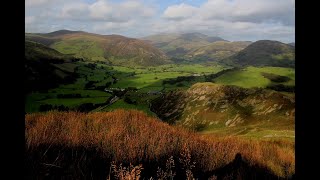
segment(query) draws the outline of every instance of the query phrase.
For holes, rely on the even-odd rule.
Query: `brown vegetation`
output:
[[[54,112],[30,114],[26,114],[26,148],[27,158],[26,165],[29,170],[29,176],[38,176],[42,173],[48,176],[53,172],[52,168],[62,169],[66,167],[70,168],[79,169],[81,173],[88,175],[84,169],[97,169],[101,168],[106,179],[110,175],[111,163],[128,165],[132,163],[135,165],[142,164],[143,166],[132,167],[130,170],[132,176],[144,177],[157,177],[157,174],[166,174],[159,167],[170,169],[165,176],[174,176],[174,172],[169,171],[172,169],[185,169],[183,177],[187,176],[197,178],[202,174],[209,173],[208,177],[214,175],[214,171],[225,166],[233,161],[236,154],[240,153],[245,161],[251,166],[262,167],[269,170],[278,177],[289,177],[295,173],[295,160],[294,143],[285,141],[274,141],[252,140],[235,137],[217,137],[206,135],[202,135],[180,128],[171,126],[156,119],[149,117],[140,111],[116,110],[116,111],[105,113],[101,112],[93,113],[67,112]],[[88,163],[90,159],[99,159],[99,163],[93,162]],[[118,168],[114,165],[112,167],[117,171],[122,172],[122,167]],[[45,170],[41,169],[39,163],[48,168]],[[182,175],[177,172],[176,178]],[[102,167],[96,168],[100,162]],[[68,159],[72,165],[66,163]],[[181,157],[187,157],[182,160]],[[140,175],[141,167],[143,169]]]

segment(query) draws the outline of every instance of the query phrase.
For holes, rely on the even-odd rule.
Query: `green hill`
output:
[[[163,120],[176,125],[193,129],[198,131],[207,132],[220,132],[220,134],[236,134],[241,133],[244,135],[256,136],[265,135],[272,131],[279,131],[283,136],[288,135],[282,132],[294,133],[295,99],[293,94],[286,95],[282,93],[270,90],[259,88],[248,89],[235,86],[229,86],[210,83],[196,83],[186,91],[180,90],[172,91],[153,101],[152,106],[152,110]]]
[[[236,54],[226,59],[222,60],[223,63],[234,66],[266,66],[289,67],[295,67],[295,47],[291,46],[277,41],[263,40],[254,42],[247,47]]]
[[[118,35],[101,35],[83,32],[81,31],[72,31],[63,30],[45,34],[26,34],[26,40],[30,40],[38,42],[48,46],[62,53],[66,54],[70,54],[76,57],[83,58],[88,61],[102,61],[106,63],[114,65],[137,66],[149,66],[165,64],[169,62],[165,54],[161,51],[150,44],[144,41],[136,39],[126,37]]]
[[[190,59],[199,59],[215,61],[216,60],[220,60],[228,57],[242,50],[250,44],[252,42],[246,41],[233,42],[221,41],[217,41],[205,46],[201,47],[197,49],[195,49],[187,53],[185,57],[189,58]]]
[[[165,52],[168,56],[173,57],[179,57],[183,56],[189,52],[190,51],[211,44],[212,42],[221,41],[227,41],[219,37],[212,37],[199,33],[186,33],[184,34],[164,34],[154,35],[142,38],[142,39],[150,42],[155,46],[159,48]]]
[[[65,55],[61,53],[42,44],[30,41],[25,41],[25,92],[44,90],[58,86],[59,84],[70,83],[74,81],[77,75],[73,72],[76,66],[73,62],[81,60],[68,55]]]

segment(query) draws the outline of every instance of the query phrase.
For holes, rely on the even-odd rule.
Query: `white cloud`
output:
[[[35,6],[44,4],[49,2],[51,0],[26,0],[25,3],[26,6]]]
[[[278,40],[287,41],[294,38],[294,11],[295,13],[294,2],[291,0],[214,0],[209,0],[198,7],[197,7],[182,3],[180,4],[167,7],[163,14],[164,18],[162,22],[156,22],[153,26],[160,29],[164,29],[168,32],[173,32],[177,31],[182,32],[192,32],[196,31],[206,33],[210,35],[218,35],[228,39],[244,40],[246,38],[249,40],[253,40],[262,38],[269,39],[278,38]],[[166,21],[166,19],[175,20],[174,22]]]
[[[65,5],[62,9],[60,14],[59,17],[65,19],[75,19],[82,20],[87,19],[86,15],[89,13],[89,9],[87,4],[83,3],[72,3]]]
[[[35,21],[35,17],[33,16],[26,16],[25,19],[25,23],[27,24],[31,24]]]
[[[197,13],[198,9],[198,8],[191,6],[187,4],[181,3],[183,4],[177,5],[169,6],[164,12],[163,16],[168,19],[175,20],[182,20],[195,15]]]
[[[100,0],[94,1],[80,0],[26,0],[26,15],[25,19],[26,31],[31,32],[48,32],[61,29],[80,30],[105,34],[111,33],[132,36],[145,36],[150,34],[168,32],[199,32],[218,36],[230,40],[244,40],[271,39],[277,39],[283,41],[294,41],[294,19],[295,5],[293,0],[209,0],[196,6],[188,4],[184,1],[179,4],[173,4],[167,7],[162,12],[158,12],[161,8],[159,0],[148,1],[144,0],[124,0],[120,1],[110,0]]]
[[[207,19],[222,19],[232,21],[260,22],[271,21],[269,20],[275,21],[279,21],[284,24],[290,24],[290,25],[294,24],[294,3],[290,0],[253,0],[255,1],[249,0],[235,0],[231,1],[225,0],[208,0],[208,2],[203,4],[200,8],[201,10],[202,16]]]
[[[137,24],[133,21],[129,21],[127,22],[112,22],[100,23],[93,26],[93,31],[96,33],[100,33],[105,34],[106,32],[108,33],[115,32],[124,31],[133,26]]]

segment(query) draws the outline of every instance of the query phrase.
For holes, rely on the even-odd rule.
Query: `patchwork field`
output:
[[[51,89],[46,92],[35,92],[26,96],[26,112],[38,112],[41,105],[64,106],[72,109],[84,103],[90,103],[97,104],[106,102],[108,98],[112,96],[112,94],[104,91],[105,88],[111,88],[122,89],[132,87],[137,88],[137,92],[132,96],[134,99],[140,95],[144,97],[144,102],[140,102],[140,104],[128,104],[122,100],[111,105],[105,105],[97,109],[100,111],[107,111],[122,107],[132,109],[138,109],[143,110],[149,114],[152,114],[148,108],[148,104],[147,101],[154,98],[153,96],[147,93],[172,90],[178,88],[186,89],[196,82],[203,82],[204,78],[203,75],[216,73],[224,69],[224,67],[219,65],[213,65],[209,66],[201,65],[164,65],[155,67],[143,68],[134,68],[118,66],[110,66],[99,63],[92,63],[78,62],[62,68],[72,68],[75,72],[79,74],[79,78],[72,84],[61,85],[57,88]],[[192,79],[177,81],[180,83],[164,83],[164,80],[173,79],[186,76],[187,77],[192,76]],[[76,97],[70,98],[58,98],[59,95],[67,95],[70,94],[80,94]]]

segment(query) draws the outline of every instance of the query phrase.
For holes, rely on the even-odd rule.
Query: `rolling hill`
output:
[[[212,37],[199,33],[186,33],[184,34],[162,34],[149,36],[142,38],[142,39],[152,43],[155,46],[159,48],[165,52],[168,56],[173,57],[179,57],[183,56],[189,52],[190,51],[210,44],[217,41],[227,41],[219,37]]]
[[[44,90],[58,86],[59,84],[70,83],[74,81],[77,75],[73,72],[76,65],[72,63],[80,60],[69,55],[65,55],[61,53],[42,44],[26,40],[25,43],[25,88],[26,88],[25,92],[28,92],[36,90]]]
[[[222,62],[234,66],[266,66],[289,67],[295,67],[295,47],[291,46],[277,41],[263,40],[254,42],[247,47],[236,54],[232,56],[221,61]]]
[[[226,41],[216,41],[206,46],[201,47],[197,49],[195,49],[189,52],[184,56],[188,58],[189,59],[199,59],[208,60],[212,61],[219,60],[226,58],[242,50],[248,46],[251,42],[247,41],[230,42]]]
[[[292,43],[288,43],[288,45],[295,46],[295,42],[290,42]]]
[[[150,44],[144,41],[132,38],[128,38],[123,36],[117,35],[101,35],[84,32],[80,31],[75,31],[61,30],[59,31],[53,32],[45,34],[31,34],[29,33],[25,34],[26,40],[30,40],[41,43],[50,47],[62,53],[66,54],[70,54],[76,57],[80,57],[86,60],[91,61],[102,61],[106,63],[114,65],[137,66],[149,66],[165,64],[169,62],[165,54],[160,50],[154,47]]]
[[[172,91],[153,101],[152,106],[152,110],[163,120],[172,124],[205,132],[216,132],[221,131],[220,134],[249,135],[253,135],[258,134],[263,135],[270,135],[269,133],[274,130],[289,133],[294,131],[295,101],[294,96],[260,88],[255,88],[249,89],[233,86],[222,85],[211,83],[196,83],[186,91],[180,90]],[[281,136],[288,136],[289,134],[284,134]]]

